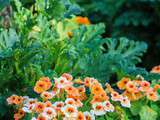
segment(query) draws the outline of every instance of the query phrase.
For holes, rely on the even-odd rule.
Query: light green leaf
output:
[[[154,110],[147,106],[143,106],[139,114],[140,116],[140,120],[156,120],[157,118],[157,114],[158,116],[157,112],[154,111]]]

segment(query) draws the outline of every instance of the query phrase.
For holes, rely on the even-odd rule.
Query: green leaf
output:
[[[130,110],[134,116],[138,115],[141,110],[143,102],[142,103],[139,99],[139,101],[135,101],[131,103],[131,107]]]
[[[140,116],[140,120],[156,120],[157,118],[157,114],[158,116],[157,112],[154,111],[154,110],[147,106],[143,106],[139,114]]]
[[[14,29],[10,29],[8,30],[3,30],[0,34],[0,51],[1,51],[7,48],[11,48],[18,40],[18,37],[16,31]]]

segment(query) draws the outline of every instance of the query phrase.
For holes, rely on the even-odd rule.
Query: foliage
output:
[[[3,119],[10,119],[11,115],[6,116],[6,113],[12,113],[12,108],[6,107],[6,103],[4,100],[7,96],[14,93],[23,94],[27,94],[33,97],[38,95],[32,91],[32,87],[41,76],[48,76],[51,78],[59,76],[65,72],[71,73],[75,77],[88,76],[96,78],[104,84],[106,81],[114,84],[124,76],[130,76],[131,78],[135,78],[137,74],[143,75],[145,79],[149,81],[154,80],[155,84],[160,77],[159,74],[147,72],[145,69],[137,68],[136,65],[141,62],[141,58],[147,49],[147,45],[145,42],[135,41],[129,39],[125,37],[104,37],[106,27],[103,23],[91,24],[87,17],[75,16],[83,10],[76,4],[74,0],[46,0],[26,1],[12,0],[3,4],[0,7],[2,10],[0,18],[1,19],[0,30],[0,76],[1,80],[0,89],[0,109],[0,116]],[[129,119],[128,113],[122,108],[117,106],[115,110],[119,111],[115,114],[110,113],[107,119],[111,119],[117,116],[119,116],[125,119]],[[112,10],[118,10],[125,2],[125,0],[117,2],[117,4],[108,1],[118,8],[107,8],[114,12],[109,12],[103,13],[108,15],[113,19],[117,13]],[[115,27],[125,24],[129,25],[133,23],[124,21],[122,22],[117,21]],[[151,20],[145,22],[140,22],[140,24],[149,25]],[[113,74],[117,76],[116,82],[112,78]],[[158,116],[153,112],[153,117]],[[136,13],[138,14],[133,16],[139,16],[142,14]],[[157,112],[157,109],[150,108]],[[96,4],[102,4],[100,1]],[[133,24],[139,24],[139,21],[135,23]],[[98,119],[103,119],[103,117],[99,117]],[[139,115],[143,118],[143,114]],[[110,24],[112,20],[108,22]],[[124,113],[124,116],[120,115]]]
[[[158,0],[98,0],[100,1],[94,0],[76,0],[79,4],[84,10],[83,15],[88,15],[91,20],[94,23],[100,22],[104,22],[106,25],[106,36],[115,36],[113,37],[121,36],[125,36],[129,38],[130,39],[140,40],[144,41],[148,43],[149,48],[148,52],[143,59],[143,63],[139,65],[144,66],[148,69],[152,69],[152,66],[159,64],[160,59],[158,58],[159,54],[158,54],[160,50],[159,47],[160,43],[159,38],[159,27],[160,25],[158,21],[160,20],[160,9],[159,5],[160,1]],[[155,62],[153,64],[153,58]]]

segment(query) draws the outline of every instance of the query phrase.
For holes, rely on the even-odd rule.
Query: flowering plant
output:
[[[31,120],[55,120],[59,119],[68,120],[86,120],[105,119],[109,118],[109,113],[118,113],[120,108],[131,108],[132,104],[131,100],[132,101],[143,99],[149,100],[154,102],[159,100],[157,91],[160,87],[160,85],[157,84],[151,87],[150,83],[142,79],[142,77],[138,77],[134,81],[129,78],[125,77],[117,83],[118,88],[124,91],[118,92],[120,91],[113,89],[107,82],[104,87],[97,79],[88,77],[84,78],[84,80],[79,79],[73,79],[72,75],[67,73],[63,73],[59,78],[54,78],[53,82],[47,77],[43,77],[39,79],[36,83],[34,87],[34,91],[38,94],[40,94],[40,98],[30,98],[27,96],[23,96],[13,95],[8,98],[7,99],[8,104],[16,106],[16,112],[14,115],[14,119],[17,120],[21,119],[28,115],[29,115]]]

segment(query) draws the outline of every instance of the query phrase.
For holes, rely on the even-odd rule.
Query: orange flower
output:
[[[151,91],[147,93],[147,97],[149,100],[156,101],[158,100],[158,96],[156,92],[152,91]]]
[[[63,73],[62,76],[63,77],[65,77],[68,81],[72,81],[73,79],[72,75],[71,75],[67,73]]]
[[[75,96],[79,96],[78,88],[77,90],[75,87],[71,86],[67,86],[66,85],[65,90],[67,93],[67,94]]]
[[[75,106],[75,104],[76,104],[74,99],[72,98],[67,98],[65,101],[65,103],[71,105]]]
[[[23,97],[15,95],[13,95],[8,98],[7,99],[8,104],[17,104],[15,105],[19,104],[22,104],[23,100]]]
[[[84,84],[86,87],[90,87],[91,79],[88,77],[87,76],[84,80]]]
[[[51,88],[52,84],[49,78],[50,77],[42,77],[38,80],[41,81],[42,81],[46,82],[47,86],[47,90]]]
[[[35,120],[47,120],[47,118],[45,116],[39,115],[37,119]]]
[[[83,113],[82,112],[78,112],[78,114],[76,120],[85,120],[85,117]]]
[[[64,113],[66,117],[77,117],[78,110],[77,109],[77,108],[71,105],[67,105],[62,108],[62,112]]]
[[[93,86],[92,84],[91,91],[92,94],[97,94],[97,95],[102,92],[103,92],[103,88],[98,84],[94,84]]]
[[[40,96],[42,97],[44,101],[48,100],[53,98],[55,94],[53,92],[49,92],[46,91],[42,92]]]
[[[109,100],[109,98],[104,91],[96,95],[94,95],[92,100],[91,103],[92,104],[96,102],[102,102],[108,100]]]
[[[92,104],[93,111],[96,116],[100,116],[105,114],[106,112],[104,108],[103,103],[99,102]]]
[[[86,17],[77,16],[76,18],[75,16],[75,19],[76,23],[80,24],[89,25],[90,23],[89,19]]]
[[[85,91],[85,87],[84,86],[81,86],[77,87],[78,92],[80,93],[84,93]]]
[[[56,102],[53,104],[54,108],[56,111],[61,113],[61,107],[62,109],[64,107],[64,103],[61,101],[57,102]]]
[[[52,105],[53,104],[49,101],[46,101],[45,104],[46,107],[51,107]]]
[[[130,101],[133,101],[138,100],[143,97],[142,93],[140,92],[138,92],[132,93],[126,90],[123,94],[125,96],[127,96]]]
[[[34,91],[38,93],[41,93],[47,90],[48,90],[48,84],[44,81],[37,81],[35,87],[34,86]]]
[[[123,98],[122,97],[118,92],[114,91],[111,93],[111,99],[114,101],[119,101]]]
[[[85,93],[81,93],[79,97],[80,100],[82,101],[87,99],[87,97]]]
[[[150,83],[146,81],[142,81],[140,84],[140,88],[139,89],[144,92],[149,90],[150,88]]]
[[[80,99],[76,98],[74,98],[76,106],[78,107],[82,107],[83,105],[83,104]]]
[[[113,112],[114,111],[114,107],[109,101],[105,101],[103,102],[104,110],[108,112]]]
[[[99,94],[99,95],[102,100],[102,101],[109,100],[109,98],[104,91]]]
[[[35,111],[38,113],[40,113],[44,110],[45,106],[45,104],[41,102],[37,102],[39,103],[36,103],[35,107]]]
[[[30,99],[29,98],[28,105],[32,105],[36,103],[37,101],[37,99]]]
[[[107,92],[111,93],[114,92],[113,88],[109,85],[111,84],[106,83],[105,85],[107,89],[106,88]]]
[[[127,91],[132,92],[133,92],[133,93],[138,91],[138,90],[133,81],[129,81],[126,85],[126,87]]]
[[[94,95],[92,101],[89,103],[93,104],[97,102],[102,102],[102,100],[99,95]]]
[[[23,100],[23,97],[19,96],[15,99],[15,104],[22,104]]]
[[[120,104],[124,107],[129,107],[127,108],[131,107],[130,100],[129,101],[128,97],[123,96],[120,102],[122,103]]]
[[[77,89],[79,93],[80,97],[79,96],[80,100],[85,100],[87,97],[85,91],[85,87],[84,86],[80,86],[78,87],[77,88]]]
[[[18,109],[18,112],[14,114],[14,119],[18,120],[24,117],[25,113],[24,111],[20,109],[19,111]]]
[[[154,91],[156,92],[159,88],[160,90],[160,85],[158,84],[157,83],[154,87]]]
[[[153,67],[151,71],[153,73],[160,73],[160,65]]]
[[[126,85],[128,82],[129,80],[130,82],[130,78],[124,77],[123,79],[122,77],[122,81],[121,79],[117,84],[118,88],[121,89],[125,89]]]

